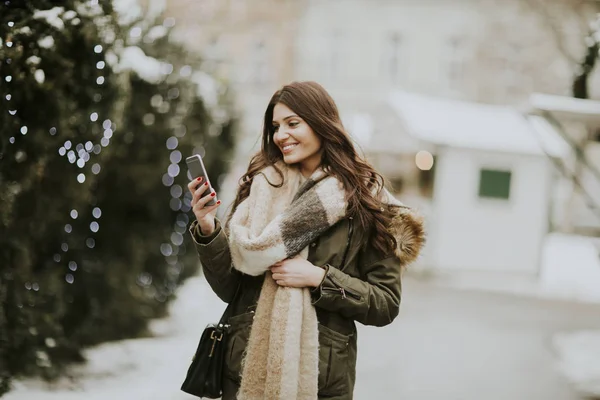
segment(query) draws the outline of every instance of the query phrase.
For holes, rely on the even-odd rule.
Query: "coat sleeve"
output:
[[[212,234],[207,236],[203,235],[196,220],[192,223],[189,230],[195,244],[202,268],[203,273],[209,284],[213,290],[221,300],[228,303],[232,301],[241,279],[241,272],[233,268],[228,240],[219,220],[215,218],[215,230]]]
[[[326,272],[325,276],[319,287],[315,288],[312,292],[313,303],[315,307],[319,307],[332,312],[336,312],[347,318],[355,320],[365,325],[384,326],[391,323],[398,316],[401,297],[401,264],[398,257],[394,255],[369,264],[362,268],[364,279],[353,277],[329,265],[325,266]]]

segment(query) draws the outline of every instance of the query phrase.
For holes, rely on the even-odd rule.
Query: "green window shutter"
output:
[[[510,195],[511,171],[505,171],[486,169],[481,169],[480,173],[479,192],[479,197],[486,198],[505,199],[509,199]]]

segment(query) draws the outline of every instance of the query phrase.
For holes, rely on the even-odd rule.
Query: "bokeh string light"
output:
[[[73,144],[69,139],[57,150],[59,155],[67,158],[68,163],[76,164],[78,168],[83,170],[91,158],[91,154],[99,155],[103,147],[107,147],[116,128],[115,124],[106,118],[102,123],[104,134],[97,145],[88,140],[84,143]],[[61,245],[61,251],[53,254],[53,262],[61,263],[68,258],[69,247],[66,239]],[[104,73],[105,61],[101,60],[94,63],[99,75],[95,78],[98,88],[105,83]],[[99,231],[100,225],[96,220],[89,225],[91,235],[86,240],[86,246],[91,249],[95,247],[95,239],[91,236]],[[71,260],[67,264],[69,271],[65,276],[65,281],[71,285],[76,281],[73,274],[77,269],[75,261]],[[51,35],[38,41],[38,45],[42,48],[51,48],[55,42]],[[63,18],[71,20],[75,25],[80,20],[74,17],[78,14],[71,10],[63,13]],[[100,44],[95,44],[91,50],[104,60],[104,47]],[[37,69],[34,74],[35,80],[41,84],[45,81],[45,76],[43,70]],[[65,235],[70,235],[75,231],[72,223],[65,223],[64,228]],[[97,123],[100,119],[99,112],[93,111],[89,117],[92,124]],[[102,169],[99,163],[94,163],[90,169],[92,174],[98,175]],[[83,184],[86,180],[86,173],[83,171],[75,175],[78,183]],[[30,130],[25,124],[18,129],[21,136],[26,136]],[[4,77],[7,89],[11,89],[10,83],[14,80],[11,74]],[[19,114],[17,109],[9,106],[8,114],[15,117]],[[70,210],[70,216],[74,221],[79,217],[77,209]],[[37,66],[40,60],[38,56],[33,56],[27,59]],[[51,127],[48,131],[51,136],[55,136],[57,132],[57,127]],[[18,151],[15,157],[17,161],[24,158],[24,152]],[[9,138],[9,144],[16,144],[18,138],[14,135]],[[13,97],[11,93],[7,93],[4,98],[9,103]],[[15,46],[14,39],[5,43],[7,47]],[[98,91],[94,96],[95,101],[101,100],[101,95]],[[98,219],[101,212],[94,208],[94,217]],[[12,21],[8,21],[8,27],[13,28],[16,24]],[[9,65],[13,61],[7,57],[6,61]]]

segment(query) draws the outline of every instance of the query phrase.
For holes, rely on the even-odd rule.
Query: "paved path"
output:
[[[446,288],[406,278],[402,313],[393,324],[385,328],[359,327],[359,362],[355,400],[577,400],[577,396],[560,375],[554,371],[550,339],[554,333],[593,328],[600,329],[600,306],[519,298],[514,296]],[[6,400],[191,400],[195,398],[178,391],[199,334],[206,323],[218,319],[225,306],[209,290],[202,278],[193,278],[178,292],[179,298],[173,305],[173,314],[169,319],[157,322],[158,331],[163,333],[155,338],[139,339],[105,344],[89,351],[89,364],[77,368],[85,378],[77,383],[63,382],[52,389],[38,382],[17,382],[15,391],[6,396]]]
[[[472,291],[463,291],[435,286],[409,278],[405,281],[404,298],[400,315],[392,325],[384,328],[359,327],[359,360],[357,386],[355,392],[356,399],[445,400],[575,400],[580,398],[554,368],[554,357],[550,343],[553,333],[595,328],[600,330],[600,306],[524,298],[507,295]]]

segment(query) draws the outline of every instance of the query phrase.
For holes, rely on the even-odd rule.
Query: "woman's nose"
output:
[[[285,140],[289,138],[289,135],[285,128],[280,128],[275,132],[274,139],[276,143],[281,143],[285,141]]]

